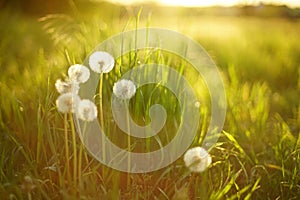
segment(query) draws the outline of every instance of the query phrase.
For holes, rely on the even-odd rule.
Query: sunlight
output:
[[[241,4],[242,5],[256,5],[260,3],[261,2],[267,4],[287,5],[291,7],[299,7],[300,5],[300,0],[129,0],[125,1],[121,0],[108,0],[108,1],[121,4],[130,4],[139,3],[152,2],[157,3],[162,5],[173,6],[195,7],[219,6],[232,6]]]
[[[177,6],[194,7],[199,7],[212,6],[216,5],[229,6],[235,5],[237,2],[237,0],[214,0],[204,1],[186,0],[162,0],[157,2],[166,5]]]
[[[216,6],[232,6],[240,4],[244,5],[245,4],[249,5],[258,4],[261,2],[267,4],[284,4],[292,7],[296,7],[300,5],[300,0],[252,0],[203,0],[199,1],[193,0],[160,0],[156,1],[158,2],[165,5],[179,6],[192,7],[197,7]]]

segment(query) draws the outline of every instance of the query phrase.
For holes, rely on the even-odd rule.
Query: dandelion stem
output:
[[[82,173],[81,175],[82,171],[82,159],[83,147],[82,143],[84,142],[86,127],[87,123],[85,121],[82,133],[82,142],[80,144],[79,154],[78,161],[78,181],[80,189],[82,185],[82,178],[81,180]]]
[[[128,135],[127,136],[128,149],[129,155],[128,153],[127,170],[128,174],[127,179],[127,186],[129,189],[130,185],[130,174],[131,162],[130,152],[131,148],[131,144],[130,129],[130,125],[129,116],[130,118],[129,109],[129,105],[127,101],[126,102],[126,107],[127,111],[126,114],[127,112],[126,118]]]
[[[65,148],[66,164],[66,168],[68,183],[70,183],[71,178],[70,173],[69,158],[69,152],[68,137],[68,125],[67,118],[67,114],[68,113],[64,114],[64,130]]]
[[[103,111],[103,104],[102,106],[103,102],[102,94],[103,82],[103,73],[100,73],[99,88],[99,108],[100,124],[101,128],[104,133],[104,128]],[[106,160],[105,147],[105,141],[103,136],[102,143],[102,152],[104,162]]]
[[[79,151],[78,166],[78,183],[80,188],[79,188],[80,190],[82,183],[80,182],[82,182],[81,178],[82,164],[82,156],[83,146],[81,142]]]
[[[30,192],[27,193],[28,200],[32,200],[32,196]]]
[[[72,134],[73,156],[73,177],[75,189],[76,189],[77,183],[76,185],[77,181],[77,156],[76,139],[75,130],[73,118],[73,114],[71,112],[70,114],[70,119]]]
[[[102,94],[103,88],[103,73],[100,73],[99,88],[99,109],[100,123],[101,129],[103,133],[101,134],[104,135],[104,128],[103,111],[103,98]],[[102,158],[105,163],[106,161],[106,152],[105,141],[105,137],[102,137]],[[102,176],[104,176],[106,174],[104,166],[103,166],[102,170],[103,174]]]

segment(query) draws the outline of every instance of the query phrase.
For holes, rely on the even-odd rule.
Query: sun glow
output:
[[[166,5],[176,6],[193,7],[202,7],[218,5],[227,6],[231,6],[236,4],[237,2],[237,0],[201,0],[202,1],[198,0],[199,1],[195,0],[160,0],[159,3]]]
[[[195,7],[219,6],[225,6],[244,5],[256,5],[260,3],[261,2],[267,4],[287,5],[291,7],[300,7],[300,0],[126,0],[128,1],[120,0],[107,0],[109,1],[122,4],[129,4],[140,3],[151,2],[163,5],[174,6]]]

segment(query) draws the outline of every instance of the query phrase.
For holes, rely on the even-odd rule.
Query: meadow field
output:
[[[179,9],[168,9],[164,12],[136,7],[115,7],[103,5],[82,10],[78,7],[67,13],[32,16],[10,8],[2,9],[0,13],[0,135],[0,199],[156,199],[160,200],[167,199],[263,199],[300,199],[300,24],[300,20],[277,17],[231,16],[198,15],[185,12]],[[120,32],[144,27],[160,27],[177,31],[197,41],[208,53],[216,64],[222,76],[226,90],[227,104],[226,120],[218,141],[210,151],[212,158],[212,165],[202,173],[190,173],[181,158],[167,167],[150,173],[129,174],[112,169],[103,165],[86,152],[73,128],[72,117],[58,113],[55,102],[59,95],[54,86],[56,80],[66,74],[69,66],[76,63],[82,63],[99,43]],[[109,108],[113,84],[121,75],[141,62],[170,63],[189,80],[196,82],[198,76],[189,73],[190,64],[179,61],[177,57],[157,49],[153,54],[144,56],[147,52],[138,52],[133,59],[131,53],[115,59],[117,64],[112,73],[104,75],[103,88],[103,100],[105,121],[109,138],[121,147],[126,148],[127,142],[121,131],[116,129]],[[161,94],[165,89],[152,85],[137,90],[143,95],[130,100],[130,109],[134,119],[141,124],[149,122],[148,109],[158,98],[167,99],[159,101],[171,116],[167,121],[165,130],[170,133],[169,138],[151,139],[146,141],[145,148],[153,150],[168,142],[172,138],[180,119],[180,110],[173,109],[177,102],[168,92]],[[204,103],[200,110],[199,133],[191,146],[200,146],[209,122],[209,105]],[[207,93],[199,91],[200,100],[207,101]],[[69,138],[65,146],[65,132]],[[69,158],[64,152],[69,147]],[[70,166],[66,170],[66,160]],[[136,144],[140,142],[132,139]]]

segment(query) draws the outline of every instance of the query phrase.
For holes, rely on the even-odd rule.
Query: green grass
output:
[[[65,163],[69,159],[72,174],[74,155],[70,117],[66,128],[69,138],[69,158],[65,158],[64,129],[64,116],[55,109],[55,101],[58,95],[54,87],[55,80],[65,74],[69,65],[82,62],[98,43],[121,31],[134,29],[136,25],[135,10],[116,9],[106,13],[89,13],[89,17],[79,16],[54,15],[37,20],[19,14],[1,13],[0,63],[2,72],[0,76],[0,154],[0,199],[83,199],[198,199],[287,199],[297,199],[300,195],[300,70],[300,22],[275,18],[269,19],[255,18],[187,17],[181,16],[157,16],[154,10],[150,18],[144,12],[138,23],[138,27],[152,26],[169,28],[183,33],[197,40],[209,53],[221,71],[226,88],[228,109],[224,129],[218,142],[210,152],[213,159],[211,167],[202,174],[190,174],[181,159],[167,167],[157,171],[145,174],[126,174],[103,166],[83,150],[78,137],[76,139],[76,153],[79,158],[77,169],[81,175],[78,180],[68,179]],[[168,99],[159,97],[170,97],[169,91],[160,86],[149,85],[139,89],[135,98],[130,102],[131,114],[140,125],[149,122],[148,110],[150,105],[158,102],[166,107],[169,118],[163,131],[169,134],[147,140],[145,144],[138,140],[131,140],[139,148],[156,149],[170,140],[179,123],[179,112],[175,98]],[[112,73],[104,76],[103,91],[104,96],[110,96],[113,83],[123,74],[139,62],[144,63],[156,62],[175,65],[175,69],[186,75],[193,85],[199,77],[193,74],[188,63],[179,61],[176,56],[160,51],[149,52],[139,51],[136,56],[132,53],[117,59],[117,65]],[[192,146],[200,145],[209,120],[209,105],[204,87],[195,86],[200,100],[204,103],[201,110],[200,128]],[[114,124],[107,120],[109,138],[123,148],[127,148],[126,137]],[[107,119],[111,118],[110,107],[104,107]],[[30,190],[23,187],[31,184],[36,185],[34,189]],[[28,174],[32,179],[32,183],[23,180]],[[109,105],[110,97],[104,99],[103,105]],[[126,185],[129,178],[131,185]]]

